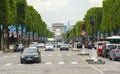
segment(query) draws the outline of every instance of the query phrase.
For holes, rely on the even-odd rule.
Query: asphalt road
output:
[[[59,49],[57,48],[55,48],[55,51],[44,51],[44,49],[42,48],[38,49],[41,51],[42,61],[41,63],[37,64],[38,63],[24,64],[20,64],[20,53],[18,52],[8,53],[4,53],[0,54],[0,74],[120,74],[120,61],[112,61],[108,59],[99,57],[97,57],[105,61],[107,63],[105,64],[101,64],[103,65],[99,64],[95,65],[91,64],[88,64],[85,60],[90,58],[90,56],[82,56],[77,54],[81,52],[76,50],[73,51],[72,49],[69,51],[59,51]],[[90,50],[86,50],[86,52],[90,53],[92,51]]]

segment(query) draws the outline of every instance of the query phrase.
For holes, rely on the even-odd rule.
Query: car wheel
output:
[[[41,59],[39,59],[38,58],[37,63],[40,63],[41,61]]]
[[[114,56],[110,59],[112,59],[112,61],[117,61],[117,60]]]
[[[23,64],[24,63],[21,59],[20,63]]]
[[[112,60],[110,56],[109,59],[110,60]]]

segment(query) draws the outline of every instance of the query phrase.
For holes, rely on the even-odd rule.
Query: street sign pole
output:
[[[94,48],[94,22],[93,17],[90,17],[90,21],[92,28],[92,49],[91,58],[90,59],[86,59],[86,62],[88,62],[88,64],[105,64],[105,62],[100,59],[97,58],[97,53],[95,49]]]
[[[82,33],[81,31],[82,39],[82,52],[81,52],[77,55],[89,55],[89,53],[86,53],[85,48],[85,38],[86,34],[85,27],[86,25],[83,21],[82,26]]]

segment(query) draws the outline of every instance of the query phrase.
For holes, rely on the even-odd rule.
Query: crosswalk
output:
[[[47,54],[41,54],[41,56],[56,56],[60,57],[64,55],[61,54],[57,54],[56,55],[50,54],[45,55]],[[70,54],[66,54],[63,56],[68,56],[69,57],[73,55]]]
[[[49,54],[45,55],[47,54],[42,54],[40,55],[44,57],[45,56],[51,56],[49,57],[55,56],[57,56],[60,57],[64,55],[60,54],[55,54],[57,55]],[[9,56],[3,56],[3,58],[14,57],[12,58],[19,57],[18,55],[17,55],[13,55]],[[66,54],[63,56],[68,56],[69,57],[73,55],[69,54]]]
[[[71,65],[75,65],[80,64],[76,61],[66,62],[62,61],[56,62],[49,62],[51,61],[47,62],[41,63],[43,62],[39,63],[34,63],[36,66],[36,64],[39,65],[55,65],[55,64],[59,65],[63,65],[67,64]],[[7,63],[2,66],[7,67],[15,65],[20,66],[21,66],[25,65],[24,66],[29,64],[19,64],[21,63],[17,64],[11,63]],[[31,65],[30,63],[29,65]],[[33,64],[32,63],[32,65],[33,65]]]

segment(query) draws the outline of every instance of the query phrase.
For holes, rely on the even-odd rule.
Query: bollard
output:
[[[76,44],[75,42],[74,44],[74,48],[72,49],[77,50],[76,47],[77,49]]]

